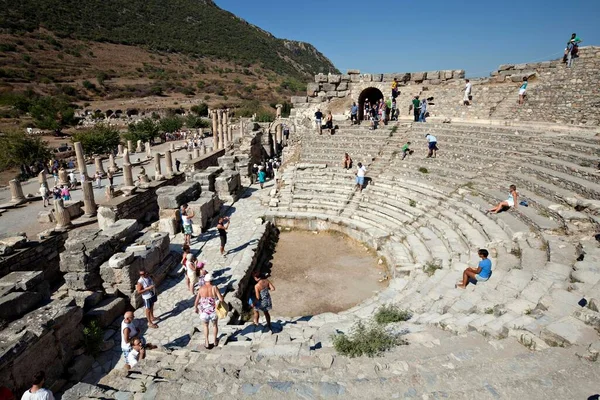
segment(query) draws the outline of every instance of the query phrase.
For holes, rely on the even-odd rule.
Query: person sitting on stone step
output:
[[[467,267],[463,272],[462,281],[458,282],[455,286],[457,288],[465,289],[471,279],[477,282],[483,282],[487,281],[490,277],[492,273],[492,262],[488,259],[489,253],[486,249],[479,249],[478,254],[481,260],[478,264],[478,268]]]
[[[345,153],[343,160],[343,165],[344,169],[351,169],[352,167],[352,160],[348,153]]]
[[[130,340],[131,349],[128,354],[125,368],[128,369],[135,367],[139,361],[145,358],[145,350],[142,345],[142,341],[139,338],[135,337]]]
[[[155,349],[156,346],[146,342],[144,338],[142,337],[140,329],[136,325],[134,321],[134,315],[132,311],[127,311],[124,315],[123,320],[121,324],[121,345],[122,353],[124,357],[126,364],[125,368],[129,369],[128,359],[132,348],[131,344],[134,339],[138,339],[140,342],[141,348],[148,349]]]
[[[494,207],[488,210],[487,212],[492,213],[498,213],[506,208],[517,208],[519,203],[518,198],[519,196],[515,185],[510,185],[509,189],[510,191],[507,200],[503,201],[499,203]]]

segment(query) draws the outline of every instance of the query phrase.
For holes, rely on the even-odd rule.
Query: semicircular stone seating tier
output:
[[[600,249],[594,237],[600,222],[600,173],[596,168],[600,151],[600,141],[589,130],[538,131],[534,128],[460,124],[426,124],[398,123],[375,130],[342,122],[334,136],[306,132],[300,151],[301,163],[285,169],[277,207],[271,207],[266,217],[278,225],[340,230],[376,249],[387,261],[392,282],[386,296],[371,300],[374,307],[381,303],[395,303],[414,312],[413,323],[431,325],[456,333],[475,331],[488,337],[501,338],[513,336],[526,346],[539,349],[551,346],[587,346],[598,342],[600,325]],[[487,248],[493,263],[493,276],[486,282],[470,285],[464,290],[454,288],[466,266],[476,266],[479,248]],[[354,171],[341,168],[344,152],[368,167],[366,188],[361,192],[355,190]],[[516,185],[525,206],[497,214],[486,213],[488,208],[507,198],[510,184]],[[426,133],[436,135],[440,150],[436,158],[427,158]],[[401,147],[408,140],[415,152],[403,160]],[[351,310],[347,312],[367,316],[374,312],[371,306],[363,311]]]

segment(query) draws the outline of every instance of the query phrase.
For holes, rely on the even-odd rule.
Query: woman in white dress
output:
[[[505,208],[517,208],[518,204],[518,193],[515,185],[510,185],[510,192],[507,199],[501,202],[494,207],[488,210],[488,212],[497,213],[501,211]]]

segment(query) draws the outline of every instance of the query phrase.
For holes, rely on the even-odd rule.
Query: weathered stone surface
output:
[[[118,317],[122,316],[126,308],[126,303],[123,298],[116,297],[112,298],[109,298],[103,301],[85,314],[84,319],[97,320],[100,326],[104,328],[110,325]]]
[[[308,83],[307,86],[307,95],[311,97],[317,96],[316,95],[316,94],[320,89],[320,85],[316,83]]]
[[[107,227],[102,229],[102,234],[114,240],[124,242],[128,242],[132,240],[137,236],[140,229],[140,225],[136,220],[128,219],[121,219]]]
[[[372,74],[372,81],[375,82],[381,82],[383,78],[383,75],[381,74]]]
[[[0,320],[11,321],[21,316],[34,309],[42,299],[42,294],[35,292],[12,292],[0,297]]]
[[[168,186],[162,187],[157,190],[157,198],[158,204],[161,209],[178,209],[181,205],[196,199],[200,195],[201,189],[200,184],[196,182],[187,182],[177,186]]]
[[[328,92],[331,91],[335,91],[336,89],[336,84],[331,83],[327,83],[322,85],[322,91]]]
[[[414,72],[412,73],[411,74],[411,80],[416,81],[421,81],[425,79],[425,72]]]
[[[440,75],[440,71],[429,71],[425,73],[426,79],[430,80],[439,79]]]
[[[348,88],[348,83],[346,82],[341,82],[337,85],[336,89],[338,92],[341,91],[346,91]]]
[[[315,75],[315,83],[326,83],[328,80],[328,76],[323,74],[317,74],[319,75]]]
[[[342,74],[341,77],[341,81],[344,82],[350,82],[351,78],[352,77],[348,74]]]
[[[306,103],[307,101],[307,97],[305,96],[292,96],[291,98],[291,102],[294,104],[299,104]]]
[[[352,75],[356,75],[360,74],[360,70],[356,69],[348,69],[347,72],[347,74]]]
[[[329,75],[328,76],[328,82],[331,83],[336,84],[340,82],[341,80],[341,76],[336,74],[331,74]]]

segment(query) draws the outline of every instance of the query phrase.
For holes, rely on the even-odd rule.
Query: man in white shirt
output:
[[[44,386],[45,380],[45,375],[44,371],[40,371],[35,374],[33,378],[32,387],[27,391],[22,396],[21,400],[53,400],[55,399],[52,392],[42,387]]]
[[[362,192],[364,184],[364,180],[366,172],[366,168],[360,162],[357,164],[356,183],[356,189],[360,189],[361,193]]]
[[[465,92],[464,90],[463,104],[467,106],[470,105],[470,98],[472,89],[472,85],[469,80],[470,79],[466,79]]]
[[[426,138],[428,142],[428,154],[427,158],[431,158],[433,155],[434,159],[437,155],[438,148],[437,147],[437,139],[434,135],[428,134],[426,134]]]

